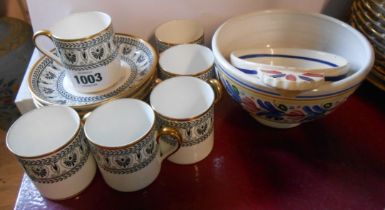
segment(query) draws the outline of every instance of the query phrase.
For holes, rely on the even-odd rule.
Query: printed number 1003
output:
[[[102,81],[102,77],[100,73],[96,73],[93,75],[88,75],[74,76],[74,77],[76,80],[78,84],[93,84],[93,83]]]

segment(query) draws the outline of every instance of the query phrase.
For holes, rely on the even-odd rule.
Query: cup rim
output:
[[[211,110],[214,107],[215,103],[215,93],[214,91],[208,83],[198,78],[189,76],[179,76],[177,77],[173,77],[165,80],[160,83],[168,81],[166,80],[171,80],[183,78],[193,78],[200,82],[204,82],[201,84],[207,85],[209,90],[211,91],[213,95],[213,99],[210,105],[210,106],[201,113],[191,117],[183,118],[178,118],[167,116],[163,114],[160,113],[154,106],[151,102],[151,99],[154,91],[152,91],[149,97],[150,101],[150,105],[153,111],[158,115],[166,119],[168,119],[174,121],[180,121],[178,122],[185,121],[191,121],[197,119],[201,117]],[[155,85],[154,90],[156,87]]]
[[[181,44],[179,45],[173,46],[169,48],[162,52],[162,55],[159,56],[159,62],[158,60],[159,65],[159,69],[165,73],[170,75],[173,76],[194,76],[192,77],[200,76],[208,72],[214,68],[215,60],[213,53],[208,47],[202,45],[196,44]],[[200,48],[200,51],[204,51],[208,52],[209,50],[212,56],[212,63],[208,67],[203,70],[198,71],[200,72],[188,74],[183,74],[171,72],[162,66],[161,61],[162,58],[160,58],[166,54],[163,54],[167,51],[174,49],[177,47],[182,47],[185,46],[189,46],[193,47]]]
[[[69,145],[73,140],[81,134],[81,130],[83,126],[79,116],[77,112],[72,108],[67,106],[57,105],[51,105],[53,106],[48,106],[40,108],[33,109],[33,110],[22,115],[18,120],[39,111],[39,110],[44,109],[49,109],[52,107],[58,107],[63,108],[75,113],[76,119],[78,126],[76,130],[72,136],[62,145],[52,150],[52,151],[37,155],[31,156],[27,156],[16,154],[15,152],[10,146],[8,142],[9,137],[11,129],[15,126],[15,121],[8,130],[7,134],[6,135],[6,145],[9,151],[10,151],[16,156],[20,158],[27,159],[35,159],[44,157],[49,156],[58,152]]]
[[[183,44],[190,44],[199,42],[204,36],[204,30],[203,26],[198,23],[197,21],[190,19],[174,19],[160,24],[156,27],[154,35],[157,42],[159,42],[162,44],[170,46],[178,45]],[[188,41],[189,42],[178,42],[166,41],[160,38],[159,37],[159,30],[165,26],[166,24],[170,24],[175,23],[177,22],[187,22],[192,23],[196,26],[198,30],[200,30],[199,34],[201,35],[196,38],[196,39]]]
[[[200,72],[192,74],[179,74],[170,72],[166,70],[159,65],[159,70],[174,77],[179,76],[188,76],[197,77],[202,75],[208,72],[214,68],[214,64],[211,65],[211,66],[204,70]]]
[[[163,118],[174,121],[182,122],[183,121],[190,121],[195,120],[201,117],[206,114],[213,108],[214,104],[213,102],[204,112],[198,115],[188,118],[175,118],[163,115],[164,114],[161,114],[155,110],[154,111],[155,113]],[[153,105],[152,107],[151,105],[152,109],[154,109]]]
[[[49,28],[48,30],[51,34],[52,37],[57,40],[67,42],[75,42],[82,41],[86,40],[91,39],[100,35],[100,34],[105,32],[112,28],[112,20],[111,16],[106,13],[99,11],[89,11],[85,12],[81,12],[73,13],[61,19],[54,24],[56,24],[59,22],[63,21],[68,18],[75,15],[90,13],[97,13],[100,15],[101,15],[105,16],[109,18],[109,24],[105,27],[99,31],[87,36],[82,37],[80,38],[68,39],[55,35]],[[54,26],[52,25],[50,28],[51,28]]]
[[[170,47],[178,45],[187,44],[195,44],[200,42],[200,39],[201,41],[204,37],[204,35],[203,33],[200,37],[193,41],[187,42],[176,43],[166,42],[161,40],[157,38],[156,38],[158,42],[164,45],[170,46]]]
[[[130,147],[140,142],[146,138],[147,138],[150,133],[155,129],[156,116],[154,111],[148,104],[141,100],[133,98],[121,98],[123,99],[118,99],[110,102],[113,103],[119,101],[135,101],[149,107],[154,117],[150,127],[144,134],[132,141],[127,144],[119,146],[106,146],[95,142],[89,135],[86,128],[87,120],[88,122],[89,118],[85,121],[84,126],[84,131],[85,135],[88,140],[88,142],[97,147],[100,148],[108,150],[116,150],[125,149]],[[94,110],[92,111],[93,113],[105,105],[105,104],[98,107]]]

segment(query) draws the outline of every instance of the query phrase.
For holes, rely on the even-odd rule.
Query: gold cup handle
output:
[[[155,86],[162,82],[163,80],[159,78],[156,78],[154,83],[155,85]]]
[[[161,161],[168,158],[169,157],[179,150],[180,146],[181,148],[182,141],[182,137],[180,133],[176,129],[168,127],[162,127],[158,133],[157,138],[158,143],[160,143],[160,141],[159,140],[161,136],[168,135],[172,137],[177,140],[177,145],[169,150],[170,151],[161,151]]]
[[[209,79],[208,82],[211,86],[213,89],[215,94],[215,98],[214,103],[216,103],[220,101],[222,97],[223,93],[223,87],[221,83],[216,79]]]
[[[152,85],[149,87],[151,90],[152,91],[157,85],[163,81],[162,79],[158,78],[156,78]]]
[[[38,31],[34,34],[32,39],[34,43],[38,50],[48,57],[52,59],[57,63],[61,65],[63,65],[63,64],[59,57],[55,55],[51,52],[46,50],[37,43],[39,42],[36,42],[37,37],[41,36],[45,36],[49,38],[52,42],[52,35],[50,31],[45,30],[41,30],[39,31]]]
[[[81,115],[80,113],[81,118],[81,122],[84,124],[88,118],[92,113],[92,111],[90,111],[86,113],[85,112],[83,116],[81,116]]]

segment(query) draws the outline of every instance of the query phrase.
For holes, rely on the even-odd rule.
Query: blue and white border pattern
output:
[[[157,116],[158,126],[170,127],[174,128],[178,130],[182,136],[182,142],[181,146],[184,147],[192,146],[200,143],[207,139],[213,132],[214,120],[214,109],[212,106],[208,111],[197,119],[182,121],[171,120],[159,115]],[[161,140],[171,145],[176,146],[176,140],[171,137],[166,135],[167,136],[161,136]]]
[[[133,173],[142,169],[152,162],[158,153],[159,147],[158,143],[156,141],[156,133],[154,127],[144,139],[139,142],[125,148],[119,149],[115,149],[103,148],[98,146],[91,143],[91,150],[94,156],[99,167],[100,168],[110,173],[115,174],[128,174]]]
[[[21,164],[32,181],[39,183],[50,184],[62,181],[70,177],[79,171],[83,166],[88,159],[90,154],[89,146],[87,142],[82,127],[73,141],[67,146],[56,153],[47,157],[38,158],[34,159],[30,159],[18,157],[18,160]]]
[[[79,71],[92,69],[109,64],[111,62],[116,58],[117,54],[117,49],[115,45],[114,36],[112,25],[110,25],[106,30],[99,34],[95,37],[90,38],[87,40],[76,41],[55,39],[57,38],[53,37],[52,39],[57,49],[62,62],[66,68],[72,71]]]

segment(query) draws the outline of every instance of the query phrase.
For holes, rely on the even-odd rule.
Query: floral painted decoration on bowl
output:
[[[346,100],[349,94],[346,94],[342,97],[338,96],[325,99],[303,101],[281,98],[283,99],[276,98],[273,100],[263,94],[256,95],[255,92],[251,92],[249,89],[244,87],[224,74],[219,73],[219,77],[222,83],[229,94],[229,95],[256,119],[263,124],[278,128],[285,128],[294,127],[302,123],[311,121],[322,118],[334,110]],[[355,90],[351,90],[349,93],[353,92]],[[276,125],[280,124],[280,126]]]

